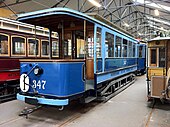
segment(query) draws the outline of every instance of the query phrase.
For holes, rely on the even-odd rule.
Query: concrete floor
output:
[[[28,120],[24,117],[18,116],[20,112],[25,106],[30,107],[32,106],[27,105],[20,101],[16,100],[0,104],[0,127],[58,127],[107,127],[164,127],[170,127],[170,105],[168,104],[162,105],[158,99],[155,106],[153,109],[148,107],[148,103],[147,101],[145,76],[141,76],[137,77],[137,81],[135,83],[119,94],[105,103],[92,102],[92,103],[85,105],[74,103],[66,107],[63,111],[59,111],[57,107],[44,107],[30,114]]]

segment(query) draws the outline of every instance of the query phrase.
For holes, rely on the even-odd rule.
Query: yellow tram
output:
[[[168,83],[170,76],[170,37],[157,37],[153,39],[149,41],[148,41],[147,64],[147,80],[148,96],[149,100],[151,98],[158,98],[163,99],[161,98],[169,99],[170,95],[169,83]]]

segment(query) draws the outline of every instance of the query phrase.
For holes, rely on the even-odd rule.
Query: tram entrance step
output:
[[[88,103],[96,99],[96,97],[89,97],[85,98],[85,103]]]

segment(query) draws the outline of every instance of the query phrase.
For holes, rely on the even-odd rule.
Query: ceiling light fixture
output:
[[[159,11],[156,9],[154,10],[155,16],[159,16]]]
[[[129,27],[129,24],[125,23],[124,22],[124,26]]]
[[[101,7],[101,4],[100,4],[94,0],[88,0],[88,1],[97,7]]]

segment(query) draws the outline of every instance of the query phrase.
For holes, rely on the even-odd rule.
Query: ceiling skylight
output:
[[[146,16],[146,18],[155,22],[160,22],[158,23],[169,25],[170,27],[170,22],[165,21],[163,20],[152,17]]]
[[[146,1],[142,0],[132,0],[137,4],[144,4],[145,2],[146,6],[149,6],[160,9],[170,11],[170,7],[163,5],[152,2],[145,0]]]

